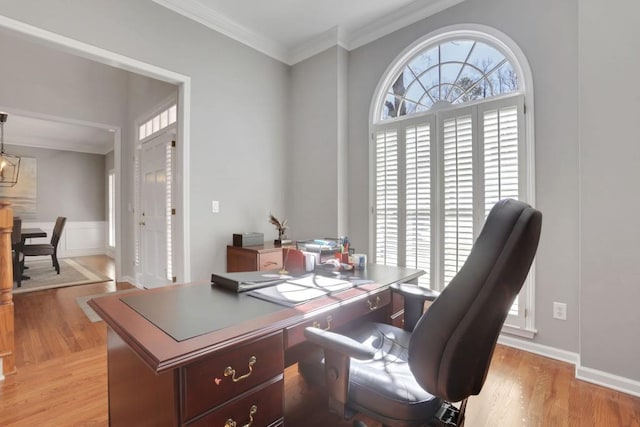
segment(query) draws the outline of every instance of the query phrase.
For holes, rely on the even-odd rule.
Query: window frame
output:
[[[369,253],[376,254],[376,182],[376,133],[384,128],[389,129],[396,128],[402,145],[398,150],[404,150],[404,145],[405,129],[424,121],[427,115],[437,116],[432,110],[411,115],[392,118],[383,121],[381,112],[387,90],[399,72],[419,53],[438,44],[457,39],[476,40],[487,44],[499,50],[511,63],[518,76],[519,91],[512,93],[462,104],[453,105],[449,108],[437,110],[437,114],[446,114],[450,110],[459,110],[468,107],[477,106],[477,121],[476,126],[479,131],[474,139],[482,139],[477,145],[483,144],[483,132],[484,113],[489,105],[500,104],[518,96],[518,113],[522,118],[522,125],[519,131],[519,151],[518,168],[524,168],[523,181],[518,183],[520,199],[535,206],[535,185],[534,126],[532,76],[528,62],[522,51],[509,37],[497,30],[487,26],[471,24],[447,26],[424,36],[409,46],[391,62],[382,76],[372,98],[369,116],[370,151],[369,156],[369,194],[371,219],[369,230]],[[535,328],[535,260],[526,283],[520,294],[518,308],[520,313],[514,325],[505,325],[503,331],[524,337],[533,338],[537,332]],[[443,222],[438,204],[443,199],[439,188],[431,197],[431,211],[434,218],[431,233],[431,269],[438,269],[433,277],[434,283],[438,284],[442,273],[441,266],[434,264],[438,243],[442,237]],[[440,159],[439,147],[440,135],[435,136],[435,131],[442,132],[439,126],[438,129],[431,128],[432,150],[432,159]],[[399,166],[403,172],[398,178],[398,186],[402,188],[405,184],[404,170],[405,151],[399,151]],[[481,167],[474,167],[474,187],[480,184],[477,178],[481,171]],[[431,174],[439,174],[440,161],[436,160],[432,166]],[[474,223],[474,240],[477,234],[483,222],[476,219]],[[403,247],[398,254],[399,263],[404,263],[405,256]],[[474,211],[484,200],[484,191],[482,200],[474,200]],[[405,217],[399,220],[399,227],[404,227]],[[404,196],[399,196],[399,203],[404,203]],[[474,147],[474,156],[478,156],[479,150]],[[483,161],[473,163],[482,165]],[[402,126],[398,127],[398,122],[402,122]]]

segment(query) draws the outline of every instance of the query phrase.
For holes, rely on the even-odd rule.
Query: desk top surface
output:
[[[364,271],[359,272],[360,277],[370,279],[375,282],[344,290],[331,296],[317,298],[293,307],[287,307],[215,287],[208,283],[193,283],[113,295],[90,300],[89,304],[112,329],[155,371],[162,372],[182,365],[212,352],[298,324],[316,313],[354,301],[362,300],[373,294],[384,291],[390,284],[412,280],[423,274],[422,270],[374,265],[368,265]],[[140,306],[151,309],[145,313],[153,322],[139,312]]]

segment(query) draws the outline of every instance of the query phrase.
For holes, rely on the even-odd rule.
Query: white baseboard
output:
[[[582,367],[579,362],[576,366],[576,378],[585,381],[609,388],[628,394],[640,397],[640,382],[605,372],[590,368]]]
[[[546,357],[576,365],[579,361],[579,355],[576,353],[547,346],[503,335],[500,335],[498,339],[498,343],[501,344],[526,351]]]
[[[640,397],[640,381],[637,381],[598,370],[581,366],[579,354],[543,345],[522,340],[517,338],[501,335],[498,340],[500,344],[515,348],[546,357],[575,365],[575,378],[595,384],[631,395]]]
[[[124,276],[118,281],[127,282],[133,285],[138,288],[143,289],[145,288],[141,285],[142,284],[137,283],[135,279],[133,277],[129,276]]]

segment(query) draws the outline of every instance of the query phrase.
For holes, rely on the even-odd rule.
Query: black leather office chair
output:
[[[34,256],[51,255],[53,267],[56,269],[57,274],[60,274],[60,265],[57,256],[57,250],[59,241],[66,223],[66,217],[58,217],[54,226],[50,243],[27,245],[23,245],[23,253],[25,258],[28,256]]]
[[[304,332],[308,339],[324,348],[324,369],[330,410],[348,418],[356,410],[382,422],[386,426],[400,427],[431,425],[463,425],[467,398],[480,392],[485,380],[498,336],[510,308],[525,280],[537,249],[541,228],[542,214],[524,203],[513,200],[502,200],[493,207],[463,267],[419,319],[414,329],[409,325],[404,329],[381,323],[364,323],[338,334],[309,327]],[[403,293],[408,299],[407,285],[402,285]],[[422,297],[416,292],[419,298],[430,299],[429,292]]]

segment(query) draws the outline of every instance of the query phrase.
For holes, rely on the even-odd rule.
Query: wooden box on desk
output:
[[[244,247],[260,245],[264,244],[264,234],[255,232],[247,232],[243,233],[239,233],[233,234],[233,246],[240,247]]]
[[[265,244],[263,245],[251,246],[247,247],[227,246],[227,272],[259,271],[266,270],[272,270],[281,269],[283,264],[282,247],[277,247],[272,244]]]

